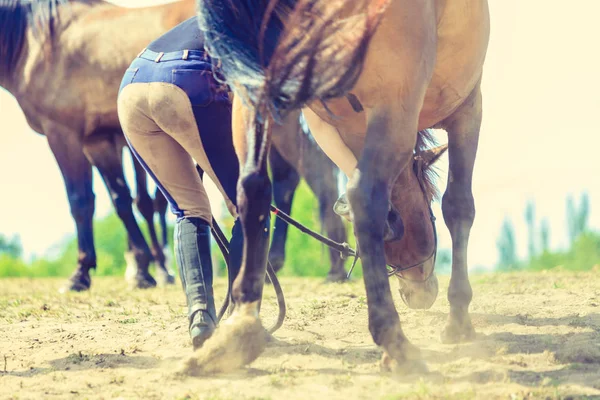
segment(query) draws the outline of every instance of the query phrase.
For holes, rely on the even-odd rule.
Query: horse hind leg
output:
[[[166,214],[168,206],[168,202],[166,198],[157,186],[155,193],[153,202],[154,208],[154,212],[158,215],[158,219],[161,233],[160,237],[161,241],[162,252],[165,258],[165,265],[168,271],[171,271],[173,266],[172,261],[172,251],[169,245],[169,237]]]
[[[150,196],[147,189],[147,176],[146,172],[136,158],[132,156],[135,171],[137,192],[135,202],[137,208],[145,220],[147,224],[152,246],[151,251],[153,258],[156,263],[156,274],[160,285],[169,285],[175,283],[175,277],[173,272],[168,268],[164,251],[159,243],[154,223],[154,215],[155,209],[153,200]]]
[[[152,255],[133,213],[131,194],[125,180],[121,159],[121,155],[114,143],[113,137],[109,134],[96,133],[84,144],[84,150],[88,158],[100,173],[110,194],[114,207],[128,234],[129,240],[135,261],[135,275],[134,280],[130,282],[131,286],[137,288],[150,288],[156,286],[156,282],[149,272],[149,266],[152,259]]]
[[[475,334],[468,311],[469,305],[472,299],[472,289],[468,280],[467,250],[470,231],[475,215],[474,201],[472,191],[472,176],[477,149],[482,115],[481,94],[479,84],[471,95],[460,109],[449,119],[442,124],[448,133],[449,149],[449,177],[447,187],[442,202],[442,209],[445,222],[450,232],[452,243],[452,269],[451,278],[448,290],[448,298],[450,305],[450,312],[448,322],[440,337],[443,343],[455,343],[465,340],[471,340],[475,338]]]
[[[167,248],[169,244],[168,235],[168,230],[166,218],[166,214],[168,206],[168,202],[166,198],[162,193],[157,186],[153,202],[154,206],[154,210],[158,215],[159,224],[161,228],[161,244],[163,249]]]

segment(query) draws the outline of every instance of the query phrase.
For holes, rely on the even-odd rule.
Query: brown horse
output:
[[[92,227],[94,207],[91,166],[97,168],[106,184],[117,212],[128,232],[130,251],[126,254],[128,279],[138,287],[152,287],[155,283],[147,269],[152,259],[157,260],[161,281],[171,283],[175,280],[167,267],[163,250],[167,244],[166,215],[167,201],[157,189],[154,202],[147,192],[145,172],[134,157],[137,194],[135,201],[137,208],[148,223],[152,246],[150,251],[134,217],[130,192],[124,177],[121,153],[125,143],[117,116],[117,92],[124,72],[135,57],[148,43],[178,23],[194,15],[195,10],[193,0],[186,0],[166,5],[132,9],[120,7],[100,0],[42,0],[30,2],[15,0],[0,0],[0,84],[16,97],[32,129],[45,135],[62,172],[73,217],[76,223],[79,248],[78,267],[65,288],[77,291],[89,289],[91,282],[89,270],[97,266]],[[321,204],[321,216],[330,235],[337,241],[345,241],[345,228],[330,208],[338,194],[331,184],[334,166],[312,142],[306,141],[297,129],[293,132],[304,145],[284,149],[282,157],[273,156],[271,161],[278,173],[274,178],[275,203],[284,211],[289,212],[299,177],[297,170],[305,177]],[[284,261],[287,226],[277,220],[271,256],[275,266],[281,268]],[[344,276],[343,261],[332,253],[330,279],[341,280]],[[332,171],[319,177],[299,164],[299,151],[305,149],[302,164]],[[156,210],[159,215],[163,235],[159,244],[153,222],[153,215]]]
[[[467,243],[475,212],[471,183],[482,113],[480,85],[490,28],[487,0],[370,0],[351,2],[328,0],[199,0],[199,20],[211,56],[218,59],[229,84],[236,92],[234,107],[234,140],[243,170],[239,181],[238,204],[246,241],[244,263],[233,288],[236,310],[230,320],[206,344],[195,363],[201,370],[217,370],[250,362],[261,353],[265,341],[257,311],[262,294],[266,258],[265,217],[271,185],[265,168],[271,133],[296,112],[302,107],[314,137],[331,159],[349,176],[347,197],[362,260],[367,297],[370,332],[376,344],[383,348],[383,367],[416,371],[426,369],[418,349],[409,342],[402,330],[389,287],[386,265],[391,265],[400,280],[401,297],[410,308],[429,308],[438,294],[433,262],[437,238],[430,209],[431,191],[423,175],[444,149],[416,152],[425,140],[423,129],[434,127],[446,129],[449,139],[449,179],[442,206],[444,218],[453,240],[452,276],[448,293],[450,316],[441,340],[452,343],[475,338],[467,308],[473,296],[467,273]],[[211,361],[228,349],[231,355],[224,364]]]
[[[191,0],[167,5],[137,9],[122,8],[100,0],[75,0],[68,2],[49,0],[26,2],[15,0],[3,0],[0,4],[0,84],[16,97],[32,130],[45,135],[63,176],[73,217],[76,223],[79,249],[78,268],[72,276],[66,289],[78,291],[89,289],[91,283],[89,270],[96,267],[96,257],[93,239],[92,221],[94,210],[94,194],[92,188],[92,164],[98,169],[108,189],[114,206],[128,233],[130,253],[126,258],[135,260],[133,285],[140,288],[156,286],[156,282],[147,270],[152,259],[159,261],[157,271],[162,273],[163,281],[173,283],[175,279],[165,265],[165,258],[153,224],[154,204],[146,189],[146,174],[135,160],[137,191],[136,205],[149,225],[152,245],[150,250],[134,217],[130,192],[124,177],[121,153],[124,142],[117,115],[116,102],[119,85],[124,72],[130,62],[146,44],[176,24],[193,15],[195,6]],[[167,204],[157,195],[157,207],[163,215]],[[126,31],[127,39],[122,39]]]

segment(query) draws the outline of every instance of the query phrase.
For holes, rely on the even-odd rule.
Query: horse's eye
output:
[[[420,164],[418,160],[414,160],[413,163],[413,172],[416,174],[418,174],[419,164]]]

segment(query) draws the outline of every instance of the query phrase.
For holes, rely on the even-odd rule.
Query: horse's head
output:
[[[416,150],[411,168],[407,168],[397,179],[391,189],[390,209],[385,229],[385,248],[386,260],[390,268],[395,270],[400,283],[400,293],[403,300],[410,308],[419,309],[425,309],[431,307],[437,296],[438,290],[438,282],[434,270],[437,241],[433,216],[431,209],[431,203],[436,195],[436,191],[432,178],[435,173],[432,169],[433,165],[447,149],[447,145],[426,149]],[[335,207],[335,211],[351,221],[350,208],[344,199],[340,199]]]

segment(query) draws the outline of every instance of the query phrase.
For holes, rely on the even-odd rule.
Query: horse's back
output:
[[[397,88],[410,84],[406,76],[414,76],[419,71],[412,71],[408,68],[431,68],[431,61],[434,61],[419,121],[419,129],[429,128],[447,117],[458,108],[474,89],[481,77],[489,36],[489,16],[487,0],[430,0],[419,2],[408,0],[392,0],[378,29],[371,42],[364,68],[356,89],[360,99],[368,107],[379,104],[389,96],[396,96],[398,92]]]
[[[94,120],[93,124],[118,127],[119,123],[116,110],[116,103],[119,87],[124,73],[132,61],[146,45],[179,23],[193,16],[195,11],[193,1],[185,1],[159,6],[132,9],[117,6],[107,3],[99,3],[94,6],[77,9],[77,3],[72,3],[74,13],[74,17],[61,33],[59,41],[54,45],[52,61],[48,68],[53,69],[54,90],[61,92],[61,103],[68,108],[73,107],[82,108],[88,122]],[[90,124],[85,133],[92,133],[93,128]]]
[[[438,7],[442,12],[438,15],[437,36],[437,47],[436,64],[431,82],[427,91],[421,115],[420,129],[428,128],[444,119],[453,113],[469,96],[480,80],[487,51],[490,29],[489,11],[487,0],[438,0]]]

